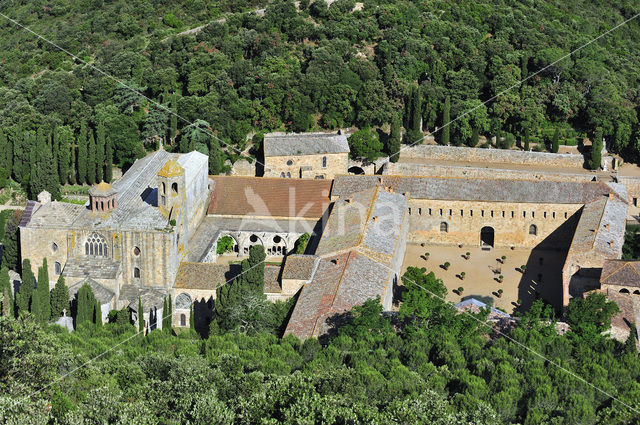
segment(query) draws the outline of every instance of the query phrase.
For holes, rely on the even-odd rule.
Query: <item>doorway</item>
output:
[[[494,243],[495,233],[493,228],[488,226],[486,226],[481,229],[480,237],[481,239],[481,246],[484,247],[488,246],[489,247],[494,247]]]

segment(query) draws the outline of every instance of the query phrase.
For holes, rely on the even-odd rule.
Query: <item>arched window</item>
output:
[[[134,267],[134,278],[140,278],[140,269],[138,267]]]
[[[625,288],[623,288],[618,292],[622,293],[629,294],[629,290]]]
[[[97,233],[94,233],[90,235],[85,243],[85,255],[90,256],[99,256],[108,257],[108,252],[107,241],[103,236]]]
[[[175,181],[171,186],[173,193],[177,194],[178,192],[178,185]]]
[[[162,182],[162,192],[161,192],[162,194],[166,194],[166,186],[165,182]]]
[[[440,225],[440,231],[443,232],[448,232],[448,223],[444,222],[441,222]]]
[[[323,156],[322,161],[322,167],[325,168],[327,167],[327,157],[325,156]]]
[[[139,247],[135,246],[134,245],[133,251],[133,255],[137,257],[138,256],[140,255],[141,251]]]
[[[58,249],[58,245],[54,242],[53,241],[51,248],[53,252],[56,252]]]
[[[180,317],[180,324],[182,327],[186,327],[186,316],[185,314],[181,314]]]
[[[285,178],[286,176],[284,172],[281,172],[280,178],[281,176],[281,178]]]
[[[55,273],[56,275],[60,275],[61,273],[61,264],[59,262],[55,262]]]
[[[532,224],[529,228],[529,234],[532,235],[537,235],[537,226]]]

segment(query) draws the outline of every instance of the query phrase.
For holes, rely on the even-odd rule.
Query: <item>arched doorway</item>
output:
[[[495,233],[493,228],[488,226],[486,226],[481,229],[480,237],[481,239],[481,246],[488,246],[493,247],[494,245]]]
[[[365,173],[364,169],[358,166],[353,166],[347,169],[349,174],[358,175],[364,175]]]

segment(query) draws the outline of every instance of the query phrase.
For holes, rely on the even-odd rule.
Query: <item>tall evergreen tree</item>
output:
[[[556,128],[553,134],[551,142],[551,152],[556,153],[559,151],[559,130],[556,126]]]
[[[91,287],[88,283],[84,283],[78,291],[76,301],[76,328],[83,323],[94,323],[96,300]]]
[[[51,314],[51,319],[56,320],[62,316],[64,311],[69,309],[69,295],[68,288],[65,283],[64,277],[60,275],[57,281],[55,286],[50,294]]]
[[[31,307],[35,283],[35,277],[33,273],[29,259],[24,259],[22,263],[22,282],[16,297],[16,306],[19,314],[23,314],[30,311]]]
[[[195,330],[195,321],[194,317],[193,304],[191,304],[190,307],[190,312],[189,319],[190,329]]]
[[[93,130],[89,128],[88,137],[88,147],[87,170],[87,184],[92,185],[96,183],[97,168],[96,157],[96,145]]]
[[[529,151],[530,149],[530,131],[528,127],[527,126],[524,130],[524,136],[523,134],[524,142],[524,149],[525,151]]]
[[[77,156],[78,152],[77,143],[75,142],[75,138],[72,138],[69,150],[69,167],[68,180],[70,184],[74,184],[78,183],[77,168]]]
[[[105,165],[104,180],[107,182],[111,182],[112,178],[113,168],[113,146],[112,142],[111,137],[106,137],[105,156]]]
[[[447,95],[444,106],[443,113],[442,126],[444,127],[442,130],[442,136],[441,140],[443,145],[450,145],[450,97]]]
[[[2,297],[2,301],[0,303],[0,315],[5,316],[13,316],[14,312],[14,301],[12,293],[11,283],[9,273],[7,267],[3,266],[0,270],[0,296]]]
[[[470,147],[475,147],[478,145],[479,141],[479,131],[478,127],[473,127],[472,132],[471,138],[469,144]]]
[[[96,136],[97,136],[95,148],[96,150],[95,156],[96,166],[96,182],[100,182],[104,179],[105,157],[106,140],[105,137],[105,129],[104,125],[101,120],[98,124],[96,132]]]
[[[398,161],[399,157],[399,153],[401,149],[401,122],[400,118],[398,114],[394,114],[392,118],[391,125],[389,140],[388,151],[390,161],[394,163]]]
[[[13,163],[12,152],[13,152],[10,141],[4,131],[0,128],[0,168],[4,169],[8,173],[9,177],[12,173],[12,168]]]
[[[601,127],[597,127],[594,133],[590,155],[589,165],[591,170],[598,170],[601,166],[603,143],[603,132]]]
[[[87,127],[86,122],[82,122],[80,130],[77,140],[77,181],[79,184],[83,184],[87,182],[88,163],[88,156]]]
[[[71,147],[73,140],[73,131],[67,126],[57,126],[54,131],[54,143],[57,147],[58,157],[58,171],[60,184],[65,184],[69,182],[69,170],[71,159]]]
[[[166,296],[163,300],[162,320],[162,329],[164,330],[168,329],[167,319],[168,307],[167,299]]]
[[[2,265],[17,272],[20,272],[19,254],[19,224],[22,213],[21,211],[17,211],[10,215],[5,226],[4,248],[2,255]]]
[[[173,296],[169,295],[168,302],[167,325],[167,329],[170,330],[172,329],[173,309],[172,297]]]
[[[53,162],[53,156],[50,143],[47,142],[47,136],[43,135],[42,136],[39,131],[38,138],[37,148],[34,152],[34,161],[32,164],[32,169],[29,182],[30,194],[34,199],[41,191],[45,190],[49,192],[53,199],[59,199],[60,185],[57,165]]]
[[[144,311],[142,303],[140,296],[138,298],[138,309],[137,313],[138,319],[138,328],[139,332],[143,332],[144,330]]]
[[[97,327],[103,327],[102,314],[100,302],[96,299],[95,301],[94,314],[93,322],[95,323]]]
[[[170,102],[171,100],[170,108],[172,113],[170,115],[170,131],[169,129],[170,144],[173,148],[177,135],[177,124],[178,120],[177,115],[177,94],[171,94]]]
[[[38,274],[37,285],[33,295],[32,308],[31,310],[37,320],[41,323],[46,323],[50,319],[51,313],[51,309],[49,287],[49,280],[47,259],[43,258],[43,265],[38,270]]]
[[[217,175],[222,172],[223,164],[223,154],[217,139],[211,138],[210,137],[209,159],[209,173],[212,175]]]

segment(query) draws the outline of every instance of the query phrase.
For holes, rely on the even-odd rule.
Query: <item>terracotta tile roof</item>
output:
[[[329,196],[332,182],[328,180],[301,179],[265,178],[234,176],[212,176],[214,185],[208,209],[208,215],[225,215],[248,216],[313,218],[320,219],[330,204]]]
[[[386,294],[392,271],[389,267],[355,251],[351,251],[333,257],[321,259],[316,273],[312,282],[305,285],[302,289],[284,334],[293,334],[302,339],[321,336],[327,333],[332,326],[331,322],[349,311],[355,306],[380,296],[382,303]]]
[[[570,204],[584,204],[590,201],[611,193],[621,196],[617,188],[613,188],[602,182],[566,182],[556,181],[492,179],[457,177],[388,176],[337,176],[334,181],[331,196],[343,197],[376,186],[392,187],[395,192],[408,193],[412,199],[426,199],[502,202],[547,203]]]
[[[281,287],[279,281],[280,274],[281,270],[281,266],[269,265],[265,265],[264,286],[264,293],[281,293]]]
[[[319,257],[312,255],[291,255],[286,258],[285,266],[284,264],[282,279],[286,279],[303,280],[307,281],[311,280],[314,271],[319,260]]]
[[[602,270],[600,281],[601,284],[615,285],[633,287],[640,287],[640,261],[614,260],[605,260]]]
[[[190,263],[184,262],[180,264],[175,281],[175,288],[193,289],[214,290],[220,285],[234,278],[241,272],[240,265],[236,264],[230,265],[220,265],[213,263]]]

